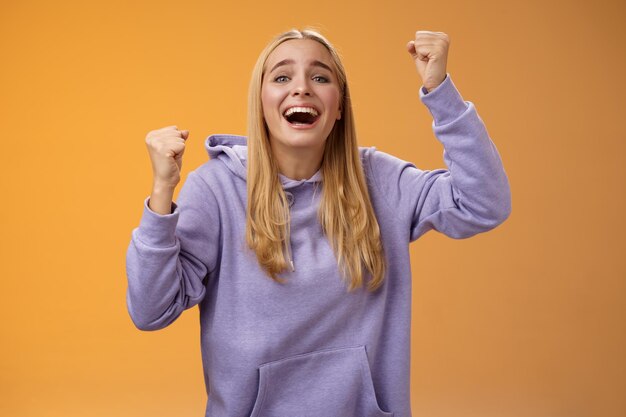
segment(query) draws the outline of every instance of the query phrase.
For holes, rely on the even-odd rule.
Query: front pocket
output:
[[[378,407],[365,346],[361,345],[352,347],[326,349],[298,355],[262,364],[259,368],[259,386],[251,417],[393,417],[393,413],[383,411]]]

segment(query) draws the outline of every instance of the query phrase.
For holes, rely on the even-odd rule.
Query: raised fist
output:
[[[445,80],[447,72],[446,68],[448,52],[450,41],[448,35],[442,32],[421,31],[417,31],[415,35],[415,40],[412,40],[407,43],[407,49],[416,64],[417,70],[422,80],[423,85],[429,92],[433,90]]]
[[[152,164],[154,180],[154,184],[161,186],[175,188],[180,181],[180,173],[182,165],[182,158],[184,153],[186,140],[190,134],[188,130],[181,131],[175,126],[169,126],[163,128],[151,131],[146,135],[146,143]]]

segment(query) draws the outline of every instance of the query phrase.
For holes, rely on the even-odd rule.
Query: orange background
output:
[[[443,417],[626,416],[626,298],[625,227],[626,131],[624,127],[626,3],[619,1],[495,1],[375,2],[326,0],[313,2],[105,1],[19,1],[2,1],[0,11],[2,176],[0,295],[0,416],[202,416],[206,399],[201,364],[197,307],[184,313],[172,326],[154,333],[136,330],[126,311],[125,252],[151,186],[151,168],[144,140],[148,131],[173,124],[190,131],[182,177],[208,159],[202,142],[211,133],[245,134],[247,85],[256,56],[274,34],[293,27],[316,26],[340,49],[348,73],[360,143],[387,151],[426,169],[443,168],[442,147],[431,132],[432,117],[417,96],[421,81],[405,47],[416,30],[442,31],[451,37],[447,69],[464,98],[474,103],[502,157],[512,187],[513,209],[510,219],[493,231],[460,241],[431,231],[411,246],[414,273],[411,386],[414,416]]]

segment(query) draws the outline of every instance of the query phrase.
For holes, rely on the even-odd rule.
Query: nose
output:
[[[307,96],[311,96],[311,92],[310,88],[306,79],[306,77],[301,77],[297,80],[299,81],[294,82],[294,86],[292,91],[292,95],[296,96],[301,95]]]

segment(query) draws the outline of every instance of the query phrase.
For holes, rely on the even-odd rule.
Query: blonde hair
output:
[[[344,280],[349,280],[348,292],[362,286],[366,271],[372,276],[367,288],[373,292],[382,284],[385,272],[385,261],[379,226],[370,199],[360,159],[349,91],[345,71],[337,52],[327,39],[314,29],[307,28],[303,30],[292,29],[275,37],[260,54],[253,70],[249,87],[248,106],[248,134],[247,193],[248,197],[246,235],[247,244],[254,251],[261,266],[272,279],[281,283],[286,282],[276,275],[288,269],[290,229],[290,217],[289,204],[278,174],[279,170],[271,149],[267,126],[263,114],[261,92],[266,60],[273,50],[284,41],[295,39],[311,39],[323,45],[331,55],[340,87],[342,116],[335,124],[326,141],[323,156],[321,170],[323,180],[321,200],[318,215],[321,226],[334,252]]]

